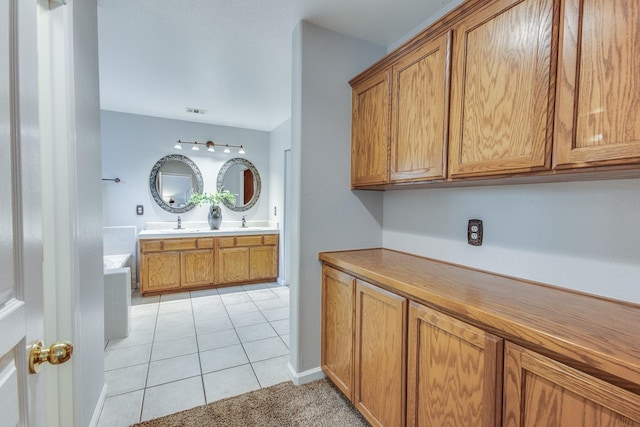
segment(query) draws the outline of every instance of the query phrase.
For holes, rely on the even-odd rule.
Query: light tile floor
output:
[[[131,331],[128,338],[108,341],[105,351],[105,380],[108,386],[108,394],[98,425],[102,427],[122,427],[289,380],[287,371],[289,335],[289,288],[273,283],[267,283],[147,297],[133,296],[131,311]]]

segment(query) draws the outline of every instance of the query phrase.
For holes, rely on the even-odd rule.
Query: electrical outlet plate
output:
[[[468,228],[467,232],[468,242],[471,245],[478,246],[482,246],[483,232],[483,225],[482,220],[476,219],[470,219],[468,222]]]

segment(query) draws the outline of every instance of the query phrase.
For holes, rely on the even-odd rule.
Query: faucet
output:
[[[243,215],[242,218],[242,222],[241,226],[242,228],[246,228],[247,227],[246,222],[246,215]]]
[[[177,218],[177,228],[175,229],[182,229],[181,223],[181,219],[179,215]]]

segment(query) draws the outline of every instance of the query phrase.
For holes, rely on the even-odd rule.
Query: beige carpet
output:
[[[336,427],[341,426],[365,426],[369,425],[330,381],[323,379],[299,386],[287,382],[226,399],[134,425],[135,426],[162,427],[221,426],[267,426],[271,427],[300,426]]]

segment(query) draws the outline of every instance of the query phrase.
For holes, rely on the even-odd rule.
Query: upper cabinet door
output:
[[[495,175],[550,169],[551,157],[554,82],[553,75],[554,6],[552,0],[503,0],[494,2],[466,18],[454,29],[449,166],[451,177]]]
[[[625,0],[564,0],[562,4],[563,12],[559,61],[554,160],[555,168],[567,168],[640,163],[640,2]]]
[[[352,98],[352,140],[351,163],[351,184],[353,188],[365,186],[385,184],[389,182],[389,170],[388,166],[389,158],[390,104],[390,70],[375,75],[354,87]]]
[[[392,68],[393,84],[391,152],[391,182],[416,181],[435,179],[444,179],[446,175],[446,158],[449,99],[449,82],[451,32],[427,43],[398,61]]]

